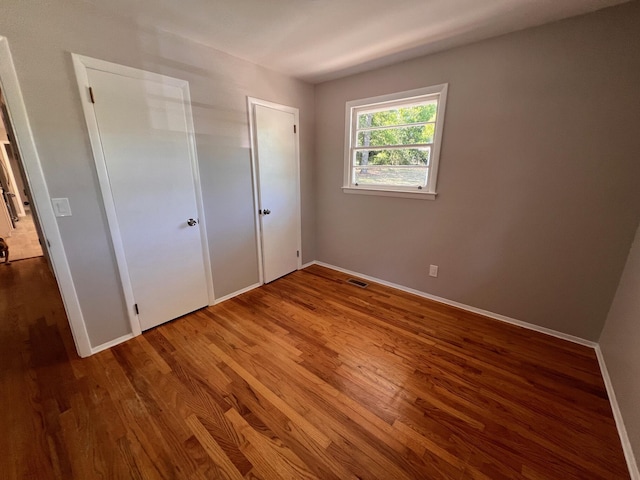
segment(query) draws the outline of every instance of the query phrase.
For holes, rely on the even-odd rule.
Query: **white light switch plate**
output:
[[[433,277],[437,277],[438,275],[438,266],[436,265],[430,265],[429,271],[429,275]]]
[[[51,199],[54,211],[56,217],[64,217],[71,216],[72,214],[68,198],[53,198]]]

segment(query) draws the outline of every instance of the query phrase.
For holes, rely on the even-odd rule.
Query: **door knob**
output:
[[[187,222],[187,224],[190,226],[194,226],[198,223],[197,222],[196,220],[191,218],[191,220],[190,218]]]
[[[268,215],[272,212],[268,209],[264,209],[263,212],[264,215]]]

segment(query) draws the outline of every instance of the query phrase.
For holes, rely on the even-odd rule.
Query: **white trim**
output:
[[[345,131],[344,152],[343,193],[359,193],[367,195],[373,195],[409,198],[419,198],[435,200],[438,169],[443,131],[448,89],[448,83],[423,88],[348,101],[345,107]],[[433,141],[433,149],[430,156],[428,181],[424,188],[418,191],[413,191],[414,187],[404,189],[398,186],[389,187],[372,185],[355,186],[352,182],[351,176],[352,170],[352,143],[356,129],[356,115],[353,114],[359,110],[369,110],[377,104],[388,104],[389,108],[395,104],[404,104],[409,103],[414,99],[423,101],[426,96],[437,97],[437,111],[435,123],[435,135]]]
[[[1,155],[8,174],[9,174],[9,181],[11,185],[11,189],[16,197],[18,201],[14,202],[17,205],[18,211],[17,213],[18,217],[25,217],[26,215],[23,202],[23,194],[19,190],[16,181],[16,175],[13,169],[6,149],[6,145],[10,145],[10,142],[4,141],[0,143],[0,155]]]
[[[624,423],[621,411],[618,404],[614,389],[605,361],[600,345],[595,345],[595,350],[599,365],[609,399],[625,457],[630,474],[631,480],[640,480],[640,473]]]
[[[135,335],[131,333],[124,335],[115,339],[104,343],[98,346],[92,348],[91,355],[95,354],[108,349],[125,342],[135,337]]]
[[[95,111],[89,95],[89,80],[87,70],[92,69],[133,78],[152,81],[176,87],[182,90],[189,141],[189,154],[191,163],[202,244],[202,251],[207,287],[209,305],[213,304],[215,300],[203,205],[195,143],[195,135],[191,111],[189,85],[187,81],[171,77],[71,53],[81,101],[97,172],[104,206],[110,232],[126,305],[127,313],[133,336],[141,335],[140,321],[135,309],[135,301],[114,201],[112,194]]]
[[[371,195],[418,199],[423,200],[435,200],[438,193],[433,193],[418,191],[413,192],[407,191],[388,190],[380,188],[376,188],[360,187],[356,188],[352,187],[342,187],[343,192],[349,194]]]
[[[426,293],[421,291],[356,272],[319,261],[315,261],[308,265],[314,264],[335,270],[373,282],[377,283],[441,303],[452,306],[493,319],[521,327],[588,347],[595,348],[597,343],[592,341],[544,327],[515,319],[499,314]]]
[[[77,351],[82,358],[93,354],[81,308],[51,202],[43,171],[28,118],[23,98],[6,37],[0,37],[0,83],[14,130],[27,181],[32,195],[32,206],[39,220],[45,240],[43,248],[47,250],[61,295]]]
[[[232,293],[216,299],[214,305],[216,305],[228,300],[245,293],[250,291],[263,285],[259,282],[239,290]]]
[[[88,130],[90,142],[93,154],[102,195],[103,202],[110,232],[126,305],[128,318],[133,336],[141,335],[141,329],[138,317],[135,312],[135,302],[127,266],[125,254],[118,223],[114,201],[110,193],[108,175],[100,138],[98,125],[88,92],[89,81],[84,58],[72,53],[72,57],[83,110],[84,115]]]
[[[294,120],[297,130],[295,137],[296,169],[297,171],[297,186],[296,190],[297,198],[297,214],[298,226],[297,230],[298,236],[297,247],[299,254],[297,261],[297,268],[299,271],[302,267],[302,232],[301,199],[300,162],[300,150],[299,139],[300,133],[299,110],[298,108],[288,106],[248,96],[247,99],[247,111],[249,119],[250,149],[254,204],[254,218],[256,233],[256,244],[258,260],[259,274],[259,285],[264,284],[264,263],[262,241],[262,231],[259,212],[261,208],[261,201],[259,179],[259,161],[257,157],[257,139],[255,123],[255,106],[262,106],[289,113],[294,114]]]

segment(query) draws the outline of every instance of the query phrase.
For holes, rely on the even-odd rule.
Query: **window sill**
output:
[[[433,192],[418,192],[406,191],[388,190],[369,188],[357,187],[359,188],[349,187],[342,187],[343,193],[354,194],[384,196],[416,199],[425,200],[435,200],[437,193]]]

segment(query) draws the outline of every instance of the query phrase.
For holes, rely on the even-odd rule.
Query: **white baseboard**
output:
[[[131,339],[135,336],[131,333],[125,335],[95,347],[92,347],[91,351],[91,355],[95,354],[115,346]]]
[[[256,288],[260,287],[262,284],[259,282],[244,288],[232,293],[219,298],[214,301],[213,305],[216,305],[230,299],[247,292]]]
[[[310,266],[316,264],[320,264],[316,261],[312,261],[302,265],[300,268],[300,269],[304,269]]]
[[[599,345],[596,345],[595,350],[612,409],[613,414],[621,441],[623,450],[631,478],[631,480],[640,480],[640,472],[631,445],[617,400],[611,379],[608,372],[603,354]]]
[[[575,336],[544,327],[515,319],[499,314],[433,295],[401,285],[339,267],[319,261],[316,261],[306,265],[307,266],[314,264],[335,270],[367,280],[387,286],[431,300],[494,319],[558,338],[588,347],[595,348],[598,343]]]

